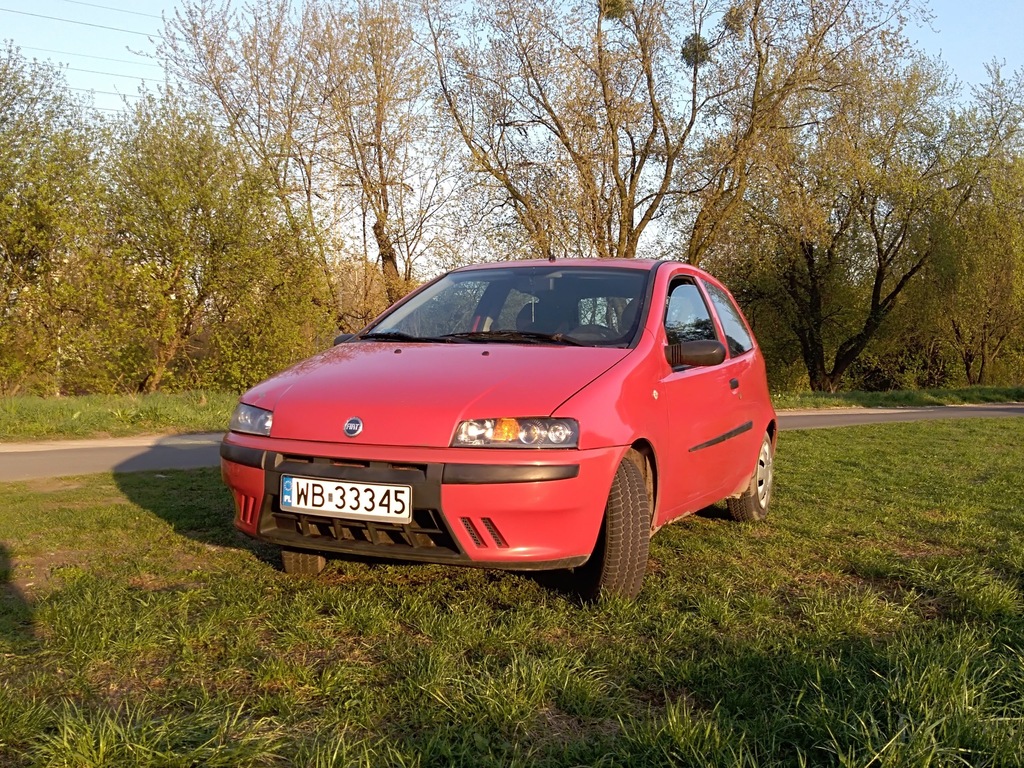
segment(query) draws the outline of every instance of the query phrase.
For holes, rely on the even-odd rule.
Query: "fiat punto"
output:
[[[580,594],[637,596],[646,570],[650,536],[664,524],[723,500],[734,519],[756,522],[767,515],[772,492],[776,417],[769,398],[764,362],[751,330],[727,289],[708,273],[676,261],[588,260],[504,262],[463,268],[445,274],[405,297],[357,334],[339,336],[335,346],[259,384],[241,397],[221,447],[222,476],[234,495],[234,525],[248,535],[280,546],[286,573],[317,574],[332,553],[504,569],[563,570]]]

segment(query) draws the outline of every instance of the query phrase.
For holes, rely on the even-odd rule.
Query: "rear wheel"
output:
[[[282,566],[285,573],[298,576],[316,576],[323,570],[326,564],[325,556],[306,551],[284,548],[281,551]]]
[[[595,599],[603,595],[615,595],[632,599],[639,594],[646,569],[651,531],[651,507],[643,473],[632,456],[626,456],[617,468],[606,505],[604,519],[595,549],[587,563],[575,570],[574,575],[578,591],[585,599]]]
[[[770,435],[766,433],[763,439],[756,465],[748,486],[741,496],[727,499],[728,508],[733,520],[751,522],[763,520],[767,515],[772,493],[774,452]]]

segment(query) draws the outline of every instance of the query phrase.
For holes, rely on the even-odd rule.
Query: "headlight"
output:
[[[493,418],[464,421],[458,425],[451,446],[456,447],[546,448],[574,448],[578,446],[579,430],[578,423],[572,419],[542,418]]]
[[[235,409],[232,415],[229,428],[232,431],[264,436],[269,436],[272,424],[273,415],[271,411],[242,403],[240,403]]]

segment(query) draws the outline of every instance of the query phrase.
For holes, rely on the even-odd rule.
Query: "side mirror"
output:
[[[722,343],[716,340],[700,340],[696,341],[687,341],[665,346],[666,360],[672,368],[683,366],[714,366],[720,364],[725,360],[726,348]]]
[[[342,333],[335,337],[333,344],[336,346],[343,343],[347,342],[354,338],[355,334],[349,333]]]

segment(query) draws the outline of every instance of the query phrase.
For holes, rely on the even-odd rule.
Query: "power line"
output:
[[[130,64],[137,67],[149,67],[162,69],[161,65],[130,60],[99,56],[51,49],[26,46],[19,46],[22,50],[43,52],[67,56],[73,56],[91,59],[120,63]]]
[[[50,16],[5,8],[0,8],[0,12],[6,12],[21,15],[73,24],[119,32],[141,36],[149,38],[154,37],[155,33],[142,32],[92,23],[72,20],[66,18]]]
[[[162,17],[157,15],[136,11],[129,10],[103,5],[86,2],[79,0],[61,0],[64,2],[72,4],[108,10],[120,13],[128,14],[150,18],[161,19]]]
[[[116,96],[126,98],[138,99],[143,97],[138,95],[128,94],[117,92],[75,87],[70,87],[71,91],[94,94],[98,94]]]
[[[145,81],[147,78],[140,76],[136,76],[124,74],[99,71],[77,68],[68,66],[64,68],[68,71],[71,71],[92,74],[102,75],[132,79],[136,80]]]

